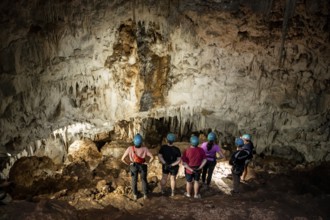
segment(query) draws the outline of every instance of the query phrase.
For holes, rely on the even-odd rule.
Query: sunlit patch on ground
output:
[[[231,176],[231,167],[228,163],[228,161],[223,161],[219,162],[218,162],[215,168],[213,176],[213,180],[215,184],[222,192],[226,194],[230,194],[231,188],[232,190],[231,180],[229,181],[224,181],[224,179],[226,179]]]

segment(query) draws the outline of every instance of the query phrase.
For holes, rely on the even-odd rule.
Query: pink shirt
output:
[[[135,151],[136,155],[142,158],[145,158],[147,156],[152,157],[152,155],[148,148],[144,146],[139,147],[141,148],[136,148],[135,146]],[[123,156],[124,159],[128,154],[130,161],[130,162],[134,162],[134,157],[133,146],[131,146],[127,148]]]

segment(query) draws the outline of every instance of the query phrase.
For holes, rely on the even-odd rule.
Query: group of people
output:
[[[186,192],[183,194],[187,197],[202,198],[199,192],[200,186],[200,179],[202,179],[202,183],[208,188],[211,182],[214,169],[217,163],[217,160],[225,157],[220,146],[216,142],[216,135],[214,132],[210,132],[207,137],[207,141],[203,143],[199,146],[200,141],[198,136],[191,136],[190,141],[190,146],[184,150],[182,154],[179,148],[174,145],[176,137],[173,133],[169,133],[166,138],[168,143],[162,145],[158,153],[158,158],[162,165],[162,178],[160,182],[161,193],[165,195],[165,190],[168,179],[170,179],[171,196],[175,196],[176,183],[176,179],[179,169],[179,164],[181,163],[185,169],[186,187]],[[127,148],[121,159],[125,164],[129,165],[132,181],[133,200],[137,200],[138,196],[137,184],[139,172],[141,177],[143,198],[146,199],[148,194],[147,175],[148,168],[145,157],[149,157],[149,164],[153,161],[154,157],[147,147],[142,144],[143,140],[141,134],[136,134],[133,139],[134,145]],[[236,140],[237,150],[231,155],[230,164],[232,165],[233,183],[233,193],[239,192],[238,185],[240,181],[240,177],[243,173],[244,169],[247,169],[248,162],[252,157],[253,146],[250,135],[246,134]],[[247,151],[251,152],[248,157],[246,157],[243,164],[241,161],[243,155],[242,153]],[[245,178],[247,171],[246,170],[243,176]]]

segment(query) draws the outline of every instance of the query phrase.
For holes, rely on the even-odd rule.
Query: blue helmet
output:
[[[235,144],[237,147],[242,146],[244,145],[244,141],[240,138],[236,138],[235,140]]]
[[[250,141],[251,139],[251,135],[249,134],[243,134],[241,138],[244,140],[246,140]]]
[[[133,142],[135,146],[140,146],[142,143],[142,136],[140,134],[136,134],[133,139]]]
[[[195,147],[198,146],[199,142],[199,138],[196,136],[192,136],[190,139],[190,141],[191,145]]]
[[[207,137],[208,141],[215,141],[216,139],[216,134],[214,132],[210,132]]]
[[[175,142],[176,138],[174,134],[173,133],[169,133],[167,136],[167,140],[170,144],[171,143]]]

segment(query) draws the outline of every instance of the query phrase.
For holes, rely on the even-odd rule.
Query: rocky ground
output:
[[[210,188],[201,187],[202,199],[185,198],[183,194],[185,189],[185,180],[183,176],[178,177],[178,189],[175,197],[170,197],[169,193],[161,195],[157,176],[149,175],[150,193],[147,201],[140,197],[137,201],[131,200],[129,177],[126,170],[112,160],[101,163],[92,173],[82,168],[86,165],[71,163],[70,168],[65,167],[60,175],[58,169],[53,177],[44,178],[34,177],[33,183],[22,184],[18,183],[11,187],[11,193],[14,199],[10,204],[0,206],[0,219],[134,219],[325,219],[329,219],[330,214],[328,207],[330,200],[330,183],[329,164],[311,165],[297,165],[293,166],[288,162],[274,158],[266,158],[256,157],[251,165],[248,181],[241,184],[242,188],[241,193],[237,195],[227,193],[231,186],[231,175],[225,176],[213,182]],[[24,162],[17,162],[17,167],[11,170],[19,169],[26,174],[25,178],[29,178],[27,173],[31,173],[18,165],[22,163],[29,170],[28,166],[42,167],[44,172],[50,173],[54,167],[50,166],[51,162],[44,158],[25,158]],[[156,164],[150,164],[150,175],[158,169]],[[225,167],[226,161],[222,161],[221,166]],[[23,174],[20,181],[24,181]]]

